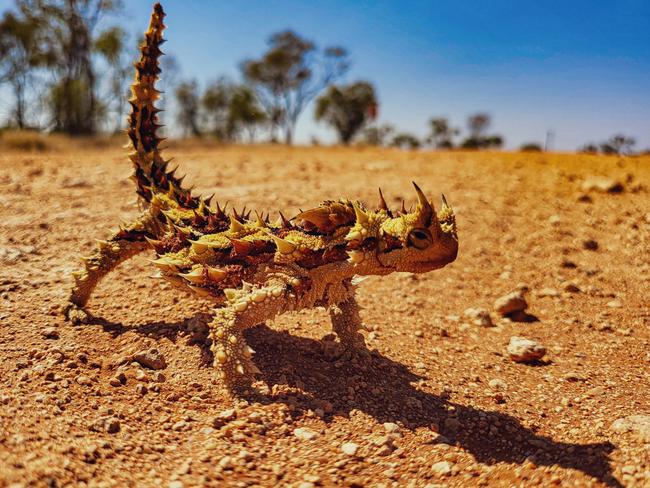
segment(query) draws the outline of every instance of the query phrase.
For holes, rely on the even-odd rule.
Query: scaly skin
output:
[[[81,322],[89,318],[84,308],[96,284],[118,264],[147,249],[155,251],[157,258],[153,261],[162,277],[179,289],[212,299],[215,304],[214,317],[209,327],[214,363],[230,391],[248,387],[258,371],[252,360],[253,350],[245,343],[244,330],[285,312],[321,306],[329,309],[333,328],[344,348],[350,351],[364,350],[365,344],[359,330],[362,326],[355,297],[354,276],[383,275],[398,271],[421,273],[440,268],[455,260],[458,248],[455,216],[443,196],[441,211],[437,212],[418,186],[414,184],[419,201],[412,212],[390,210],[381,194],[378,209],[370,210],[360,202],[347,200],[327,201],[288,220],[282,214],[274,225],[259,215],[251,220],[249,212],[232,210],[229,216],[218,204],[212,209],[209,199],[192,195],[168,167],[159,150],[157,111],[154,104],[159,94],[154,86],[159,74],[158,60],[162,38],[164,12],[156,3],[136,67],[136,78],[133,84],[128,134],[133,150],[130,157],[135,169],[133,178],[146,209],[138,221],[123,228],[107,241],[102,241],[96,253],[85,261],[85,270],[75,274],[75,282],[66,311],[69,320]]]

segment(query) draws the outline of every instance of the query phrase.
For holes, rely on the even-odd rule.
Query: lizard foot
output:
[[[86,324],[90,323],[92,319],[92,315],[86,311],[82,308],[73,303],[68,303],[65,308],[64,312],[66,319],[70,321],[73,325]]]

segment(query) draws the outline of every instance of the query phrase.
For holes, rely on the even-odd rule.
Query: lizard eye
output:
[[[432,244],[432,239],[431,235],[428,230],[424,229],[414,229],[409,233],[408,240],[409,244],[410,244],[418,249],[424,249],[428,247]]]

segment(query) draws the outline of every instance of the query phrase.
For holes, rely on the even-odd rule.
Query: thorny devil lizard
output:
[[[94,254],[84,259],[85,269],[74,274],[75,282],[65,313],[72,322],[86,322],[90,317],[83,309],[98,282],[119,264],[141,252],[152,248],[158,257],[153,262],[162,277],[178,288],[212,299],[216,303],[209,329],[214,363],[229,391],[235,391],[249,386],[258,370],[251,359],[254,351],[247,345],[243,334],[245,330],[285,312],[320,306],[329,308],[333,329],[346,351],[365,350],[364,338],[359,332],[362,325],[355,296],[355,276],[384,275],[398,271],[422,273],[440,268],[456,259],[458,244],[454,213],[443,197],[440,211],[436,212],[419,187],[414,184],[418,202],[413,211],[390,211],[380,191],[380,203],[377,210],[367,209],[361,202],[345,200],[327,201],[288,220],[281,215],[275,225],[263,218],[249,219],[251,213],[231,211],[229,216],[218,204],[213,209],[209,198],[195,197],[169,169],[159,147],[156,101],[160,95],[155,86],[159,73],[164,13],[160,4],[155,4],[141,50],[141,59],[135,66],[128,134],[133,151],[129,156],[136,170],[133,178],[145,209],[139,219],[122,227],[106,241],[101,241]]]

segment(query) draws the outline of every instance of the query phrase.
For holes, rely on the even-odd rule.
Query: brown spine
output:
[[[176,200],[182,207],[197,208],[198,200],[192,196],[190,191],[181,187],[181,179],[176,178],[173,173],[167,171],[169,161],[163,160],[159,146],[163,139],[157,136],[157,129],[161,127],[158,123],[157,115],[159,111],[154,105],[161,93],[154,87],[160,73],[159,58],[162,54],[160,47],[164,41],[162,34],[165,27],[163,20],[165,15],[160,4],[156,3],[153,8],[150,24],[141,47],[141,58],[135,65],[135,80],[131,87],[132,97],[129,101],[132,109],[128,119],[128,134],[133,150],[130,156],[135,168],[134,180],[137,186],[137,192],[145,201],[150,202],[154,193],[165,193]]]

